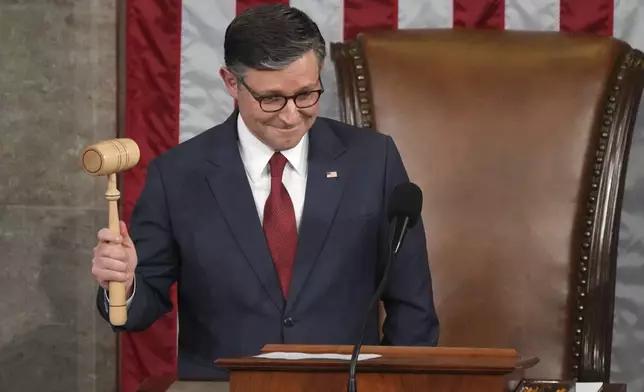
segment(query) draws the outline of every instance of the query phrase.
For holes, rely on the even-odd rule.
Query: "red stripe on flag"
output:
[[[609,36],[613,35],[613,14],[614,0],[561,0],[560,5],[560,31],[569,32],[579,32],[604,35]]]
[[[181,0],[154,1],[144,0],[128,0],[126,7],[125,57],[126,55],[125,136],[136,141],[141,151],[140,164],[123,174],[123,206],[122,217],[128,223],[133,207],[144,186],[147,167],[151,159],[178,144],[179,138],[180,70],[181,40]],[[177,333],[176,290],[173,286],[172,296],[175,306],[173,311],[164,316],[143,333],[121,333],[121,392],[134,392],[149,375],[176,374],[176,339]]]
[[[398,0],[344,0],[344,39],[349,40],[354,39],[358,34],[362,32],[384,30],[396,30],[398,27]],[[312,19],[317,16],[311,15]]]
[[[454,0],[453,5],[453,27],[458,28],[489,29],[504,29],[505,25],[505,0]]]
[[[274,4],[280,4],[289,5],[289,0],[236,0],[236,14],[238,15],[243,12],[249,8],[261,5]]]

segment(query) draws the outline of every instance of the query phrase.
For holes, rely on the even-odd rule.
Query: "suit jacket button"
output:
[[[294,324],[294,322],[292,318],[290,317],[283,319],[283,325],[288,328],[292,327]]]

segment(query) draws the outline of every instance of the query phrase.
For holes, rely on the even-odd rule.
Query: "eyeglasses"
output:
[[[314,106],[319,100],[324,90],[320,82],[321,88],[316,90],[304,91],[294,95],[288,96],[273,95],[267,96],[262,96],[249,87],[242,78],[238,78],[238,80],[249,92],[258,103],[263,111],[268,113],[277,112],[283,109],[289,100],[293,100],[293,101],[297,108],[304,109]]]

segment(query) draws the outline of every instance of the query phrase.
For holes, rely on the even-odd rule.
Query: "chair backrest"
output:
[[[331,53],[338,81],[342,121],[393,135],[410,175],[425,193],[423,210],[437,310],[441,324],[440,346],[516,348],[524,356],[538,356],[542,362],[528,372],[528,377],[609,381],[617,242],[625,171],[634,121],[644,81],[642,53],[614,38],[553,33],[436,29],[361,34],[356,41],[332,44]]]

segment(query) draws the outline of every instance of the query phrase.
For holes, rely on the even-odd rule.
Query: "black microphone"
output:
[[[356,377],[356,370],[358,359],[370,313],[383,293],[387,281],[389,269],[401,246],[407,231],[415,225],[419,219],[422,207],[422,192],[416,184],[408,182],[400,184],[394,188],[389,200],[388,209],[388,219],[390,223],[389,252],[383,275],[380,283],[370,302],[366,312],[360,332],[359,340],[354,346],[350,363],[349,377],[347,392],[357,392]]]

